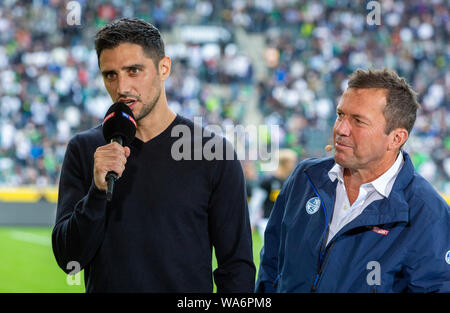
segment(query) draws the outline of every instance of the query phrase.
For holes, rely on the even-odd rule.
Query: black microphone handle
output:
[[[115,182],[118,178],[118,174],[113,171],[109,171],[106,176],[107,188],[106,194],[107,196],[107,200],[109,203],[112,199],[112,198],[114,187]],[[113,142],[116,142],[123,146],[123,141],[122,137],[118,136],[117,137],[113,137],[111,140],[111,144]]]

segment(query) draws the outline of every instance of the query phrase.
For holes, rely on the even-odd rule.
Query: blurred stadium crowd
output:
[[[149,1],[131,0],[95,1],[77,0],[81,7],[81,25],[68,25],[66,0],[2,0],[0,7],[0,185],[16,186],[29,184],[42,186],[58,184],[58,177],[68,140],[76,133],[99,124],[111,101],[104,89],[92,40],[97,29],[117,17],[124,16],[143,18],[159,28],[166,42],[166,52],[173,60],[172,75],[165,85],[169,104],[175,111],[189,118],[202,115],[207,122],[221,125],[244,124],[249,120],[268,125],[281,125],[280,148],[289,148],[297,152],[298,160],[308,157],[325,155],[324,145],[329,143],[337,102],[346,86],[346,77],[357,68],[390,67],[407,79],[417,92],[422,106],[413,132],[406,147],[417,169],[441,192],[450,193],[450,113],[450,43],[450,2],[445,0],[381,1],[381,25],[368,25],[366,1],[334,0],[318,1],[264,0],[232,0],[228,1],[174,0]],[[262,45],[256,47],[238,39],[238,34],[259,39]],[[248,108],[253,100],[258,115],[254,115]],[[190,26],[201,27],[204,32],[188,31]],[[254,181],[268,174],[255,172]],[[262,58],[253,57],[257,49]]]

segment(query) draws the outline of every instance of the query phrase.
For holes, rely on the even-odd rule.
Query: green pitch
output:
[[[84,292],[84,281],[82,273],[80,276],[80,285],[70,283],[76,282],[76,277],[69,277],[69,283],[68,282],[68,277],[58,266],[54,258],[51,245],[51,233],[52,229],[48,227],[0,227],[0,293],[62,293],[66,292],[71,293],[75,293]],[[260,235],[255,232],[253,235],[253,249],[254,261],[257,268],[259,267],[259,255],[262,245],[262,241]],[[215,258],[213,261],[213,268],[217,267]]]
[[[80,285],[69,285],[67,282],[67,275],[59,268],[53,255],[51,244],[51,228],[45,227],[0,227],[0,250],[2,255],[0,265],[0,292],[18,292],[22,293],[39,292],[84,292],[84,281],[82,276]]]

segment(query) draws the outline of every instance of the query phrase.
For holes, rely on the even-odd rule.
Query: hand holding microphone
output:
[[[112,179],[117,179],[121,177],[123,172],[125,168],[126,161],[130,154],[130,149],[127,147],[123,147],[115,141],[104,146],[98,147],[94,155],[94,182],[98,189],[106,191],[107,189],[107,174],[110,172],[117,175]]]
[[[126,161],[130,154],[129,146],[133,140],[136,132],[136,123],[131,110],[127,105],[122,102],[117,102],[111,106],[105,116],[103,123],[103,134],[108,145],[98,147],[94,155],[94,182],[97,188],[101,190],[105,190],[107,194],[107,200],[111,202],[115,181],[121,177],[125,168]]]

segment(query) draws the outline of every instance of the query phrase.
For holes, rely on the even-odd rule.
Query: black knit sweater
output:
[[[219,268],[213,274],[219,292],[253,292],[255,273],[252,255],[252,246],[243,172],[235,153],[235,160],[175,160],[170,153],[179,137],[172,136],[173,127],[181,125],[190,130],[192,135],[201,128],[179,115],[168,128],[156,137],[145,143],[135,138],[130,147],[131,152],[123,175],[116,183],[112,202],[107,204],[105,192],[97,189],[93,182],[93,156],[96,148],[106,144],[99,126],[77,135],[68,144],[61,174],[56,221],[52,236],[53,249],[58,265],[68,273],[67,263],[76,261],[84,268],[86,292],[212,292],[212,246],[214,246]],[[198,147],[191,136],[191,148]],[[202,138],[202,148],[209,139]]]

